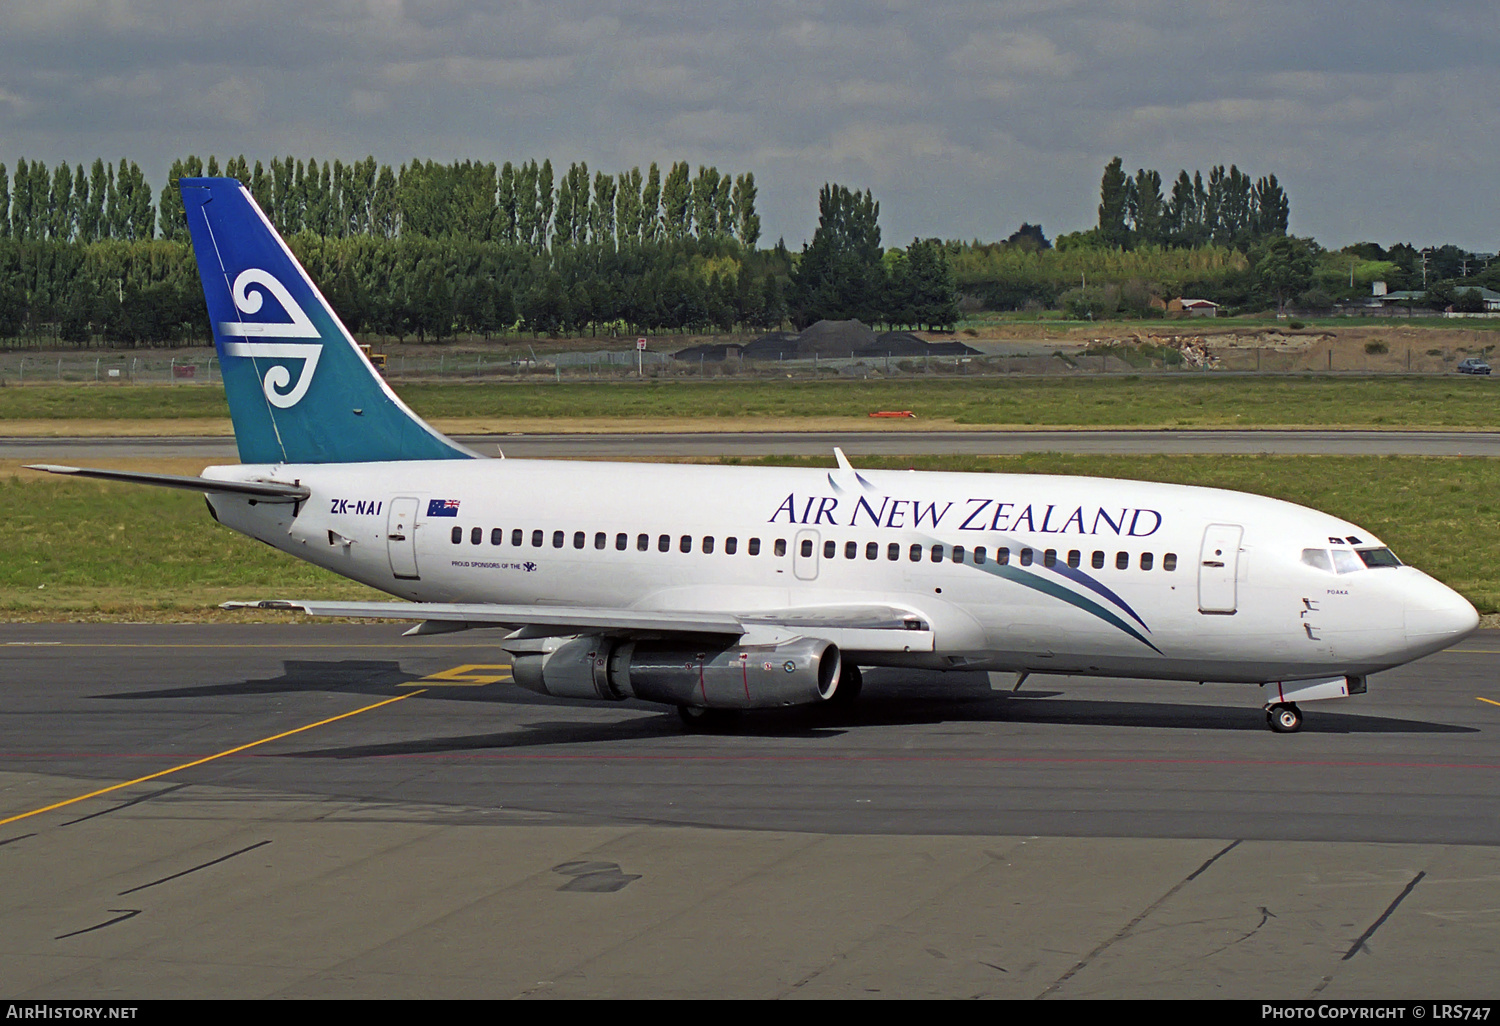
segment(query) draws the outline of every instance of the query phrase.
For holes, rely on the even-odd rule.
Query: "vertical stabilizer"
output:
[[[448,439],[417,417],[392,391],[355,344],[351,336],[244,186],[235,179],[185,178],[178,182],[206,298],[241,461],[245,463],[335,463],[474,458],[475,454]]]

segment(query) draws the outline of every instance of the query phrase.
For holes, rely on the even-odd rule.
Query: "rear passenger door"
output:
[[[388,515],[387,534],[388,556],[392,572],[398,579],[419,579],[415,543],[416,517],[420,499],[413,497],[398,497],[392,501]]]

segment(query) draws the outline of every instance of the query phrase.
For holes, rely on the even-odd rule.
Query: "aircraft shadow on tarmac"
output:
[[[747,738],[831,740],[859,728],[972,723],[1003,723],[1265,733],[1264,713],[1257,709],[1215,709],[1181,704],[1060,700],[1039,694],[1026,699],[1002,696],[950,700],[868,697],[850,710],[803,709],[751,712],[733,716],[718,728],[694,732],[706,738],[740,739]],[[684,730],[675,713],[658,713],[654,708],[630,703],[619,711],[643,714],[609,723],[549,720],[525,721],[506,731],[291,752],[284,757],[346,759],[427,756],[669,739],[683,736]],[[1476,729],[1454,725],[1347,714],[1325,714],[1305,720],[1304,734],[1473,733]]]
[[[700,733],[773,738],[834,738],[852,728],[927,725],[958,722],[1230,731],[1265,731],[1264,712],[1256,706],[1226,707],[1189,703],[1065,697],[1066,689],[992,692],[985,674],[871,670],[862,697],[852,706],[821,706],[744,712]],[[522,730],[292,753],[304,757],[356,758],[610,742],[682,735],[684,730],[674,713],[660,715],[660,707],[631,701],[615,707],[589,702],[586,707],[638,711],[646,715],[611,723],[592,723],[576,720],[541,721],[521,724]],[[280,677],[95,696],[114,700],[213,698],[297,692],[338,691],[388,697],[393,688],[423,679],[394,660],[286,660]],[[1309,706],[1302,731],[1310,734],[1473,733],[1476,728],[1423,720],[1399,719]],[[504,683],[480,687],[434,689],[426,698],[536,708],[583,708],[584,703],[547,698]]]
[[[339,661],[287,660],[279,677],[100,695],[95,697],[126,700],[149,699],[218,697],[296,692],[341,691],[386,695],[391,687],[421,679],[422,674],[404,671],[397,660],[343,660]]]

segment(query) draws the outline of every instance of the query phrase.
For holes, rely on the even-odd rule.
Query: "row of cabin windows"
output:
[[[663,534],[656,537],[655,546],[659,552],[669,552],[673,547],[672,535]],[[642,532],[635,537],[635,549],[644,552],[652,549],[652,537]],[[625,551],[630,547],[630,537],[626,532],[615,533],[613,545],[616,550]],[[605,532],[596,532],[593,537],[593,549],[603,550],[609,547],[609,535]],[[534,529],[530,534],[530,546],[543,548],[546,544],[546,532]],[[567,544],[567,532],[558,530],[551,533],[551,547],[564,548]],[[572,534],[572,548],[585,549],[588,543],[587,532],[577,531]],[[525,531],[514,528],[510,533],[510,546],[520,547],[525,544]],[[490,545],[498,546],[505,543],[505,532],[500,528],[493,528],[489,534]],[[693,551],[693,536],[682,535],[676,545],[682,553]],[[735,554],[740,546],[736,537],[724,538],[723,550],[725,554]],[[760,538],[750,538],[744,547],[748,555],[758,555],[761,550]],[[469,533],[471,543],[478,546],[484,542],[484,529],[474,526]],[[452,544],[462,544],[465,529],[455,525],[451,532]],[[709,553],[715,552],[715,538],[705,536],[702,540],[702,552]],[[776,555],[785,555],[786,545],[785,540],[776,540]]]
[[[1012,555],[1008,547],[995,548],[992,554],[986,546],[975,547],[911,544],[906,551],[910,562],[922,561],[985,564],[991,560],[998,565],[1009,565]],[[1030,567],[1037,559],[1037,554],[1032,548],[1021,548],[1016,554],[1018,565]],[[847,541],[842,546],[844,559],[858,559],[862,548],[859,542]],[[881,543],[871,541],[863,545],[865,560],[878,560],[881,555]],[[1049,568],[1056,566],[1059,560],[1058,550],[1046,549],[1039,554],[1042,565]],[[891,542],[884,547],[887,561],[899,561],[902,556],[902,543]],[[673,537],[662,533],[654,541],[658,552],[670,552],[673,547]],[[1081,567],[1083,555],[1080,550],[1069,550],[1064,558],[1068,568]],[[1106,567],[1107,553],[1096,549],[1090,556],[1090,564],[1095,570]],[[838,558],[840,543],[827,539],[823,544],[823,558]],[[652,548],[652,536],[642,533],[635,537],[635,550],[645,552]],[[1156,562],[1153,552],[1139,553],[1138,564],[1140,570],[1151,570]],[[1120,551],[1114,555],[1115,569],[1130,569],[1131,553]],[[610,545],[607,532],[596,532],[593,537],[593,549],[604,550]],[[693,536],[681,535],[676,546],[681,553],[691,553],[694,547]],[[614,535],[614,549],[624,551],[630,547],[629,534],[621,532]],[[727,555],[736,554],[740,545],[737,537],[725,537],[722,550]],[[551,544],[552,548],[565,548],[567,541],[566,531],[552,531]],[[1162,556],[1161,570],[1175,571],[1178,557],[1174,552]],[[762,546],[760,538],[750,538],[744,549],[749,556],[759,555]],[[532,530],[530,540],[531,547],[545,547],[546,531]],[[587,548],[587,532],[577,531],[572,534],[572,548]],[[715,537],[704,536],[699,544],[703,553],[712,554],[716,547]],[[505,533],[500,527],[490,530],[490,543],[497,546],[505,543]],[[484,530],[478,526],[469,530],[470,542],[478,546],[484,542]],[[523,546],[526,532],[514,528],[509,536],[511,546]],[[800,544],[800,556],[811,557],[814,553],[813,539],[803,539]],[[451,534],[453,544],[462,544],[465,529],[454,525]],[[776,539],[773,548],[776,556],[785,556],[787,548],[785,539]]]
[[[1012,555],[1008,547],[995,548],[992,555],[986,546],[977,546],[970,550],[960,544],[949,548],[941,544],[926,546],[912,543],[907,549],[907,559],[912,562],[928,561],[938,563],[948,560],[960,564],[970,561],[976,565],[984,565],[992,558],[996,565],[1009,565]],[[1037,560],[1037,553],[1031,548],[1021,548],[1015,555],[1019,565],[1030,566]],[[1040,553],[1042,565],[1050,568],[1057,565],[1059,554],[1056,549],[1046,549]],[[843,558],[854,560],[860,556],[860,543],[852,541],[843,543]],[[866,561],[880,559],[880,542],[867,542],[863,550]],[[885,555],[888,561],[899,561],[902,554],[902,544],[893,542],[886,545]],[[1065,556],[1066,566],[1077,568],[1082,565],[1082,552],[1071,549]],[[823,543],[823,556],[830,559],[838,557],[839,542],[830,540]],[[1131,561],[1130,552],[1116,552],[1114,562],[1117,569],[1128,569]],[[1107,553],[1097,550],[1092,553],[1090,561],[1093,568],[1102,569],[1106,564]],[[1154,567],[1154,555],[1148,552],[1139,554],[1139,569],[1148,571]],[[1162,559],[1162,569],[1169,572],[1176,569],[1178,556],[1174,553],[1166,553]],[[813,541],[805,538],[801,544],[801,555],[808,558],[813,554]]]

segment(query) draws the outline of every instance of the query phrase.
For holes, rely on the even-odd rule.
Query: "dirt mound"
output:
[[[905,358],[933,356],[977,355],[978,351],[959,342],[928,343],[909,332],[887,332],[879,334],[859,320],[833,321],[824,320],[815,323],[799,333],[774,332],[743,345],[708,344],[691,347],[672,354],[678,360],[721,360],[737,356],[747,360],[768,361],[782,360],[883,358],[887,356]]]

